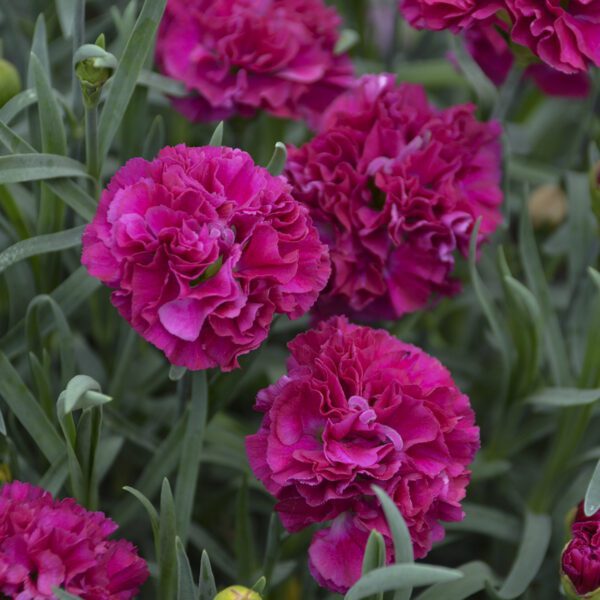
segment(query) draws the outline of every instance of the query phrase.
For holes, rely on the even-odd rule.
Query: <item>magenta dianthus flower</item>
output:
[[[194,95],[188,98],[177,100],[175,104],[191,120],[225,119],[235,114],[251,115],[259,108],[279,117],[303,118],[314,124],[321,113],[338,94],[349,87],[353,80],[353,70],[349,56],[334,52],[341,20],[334,9],[326,6],[323,0],[169,0],[159,31],[156,56],[159,66],[164,73],[183,82]]]
[[[294,188],[295,197],[307,205],[323,241],[329,245],[333,272],[328,285],[317,306],[321,314],[346,314],[362,318],[394,318],[423,307],[434,293],[450,295],[460,287],[452,277],[455,249],[466,255],[473,227],[478,217],[483,217],[479,241],[485,240],[501,222],[499,207],[502,200],[500,184],[500,127],[496,122],[482,123],[475,119],[473,105],[463,105],[440,111],[429,105],[423,88],[411,85],[396,85],[392,75],[370,75],[362,78],[355,89],[339,97],[325,114],[321,133],[300,148],[290,148],[286,173]]]
[[[528,48],[545,63],[558,71],[569,74],[587,71],[590,63],[600,67],[600,0],[570,0],[566,2],[558,0],[505,0],[513,25],[510,35],[513,41]]]
[[[218,366],[224,370],[236,368],[238,356],[257,348],[266,337],[274,314],[281,313],[295,319],[309,310],[327,281],[330,270],[326,247],[320,241],[306,209],[290,195],[290,187],[283,177],[274,177],[265,169],[256,165],[248,154],[240,150],[209,147],[192,148],[181,145],[163,149],[152,163],[136,157],[118,171],[102,195],[97,214],[84,233],[82,261],[90,273],[114,289],[111,302],[139,334],[162,350],[173,364],[196,370]]]
[[[107,538],[116,531],[117,525],[102,513],[87,511],[72,499],[54,500],[49,492],[26,483],[15,481],[0,488],[0,596],[25,600],[54,598],[53,588],[60,588],[85,600],[128,600],[135,597],[149,574],[145,561],[138,556],[135,547],[125,540],[111,540]]]
[[[315,533],[309,554],[311,571],[322,586],[343,593],[359,578],[361,561],[370,529],[378,529],[386,540],[389,560],[393,555],[390,533],[371,485],[380,485],[398,506],[409,528],[416,557],[425,557],[433,542],[445,534],[439,521],[458,521],[464,517],[460,504],[471,476],[468,468],[479,446],[479,432],[467,397],[458,390],[447,370],[436,359],[380,330],[351,324],[343,317],[335,317],[296,337],[289,345],[288,373],[273,385],[259,392],[256,409],[266,414],[258,433],[247,438],[247,450],[252,470],[278,502],[276,508],[286,528],[294,532],[314,523],[334,520],[330,527]]]
[[[600,66],[600,0],[572,0],[568,2],[557,0],[471,0],[452,1],[445,0],[400,0],[399,5],[405,17],[414,27],[435,30],[448,29],[456,33],[464,32],[468,48],[475,60],[492,81],[498,85],[503,83],[515,60],[514,53],[519,45],[520,61],[527,53],[529,65],[524,72],[547,94],[560,96],[584,96],[589,93],[590,83],[587,73],[590,65]]]

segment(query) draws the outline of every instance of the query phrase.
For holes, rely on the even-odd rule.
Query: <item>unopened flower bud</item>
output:
[[[600,511],[590,517],[585,516],[582,505],[580,505],[573,520],[570,533],[571,539],[564,548],[561,559],[561,582],[566,595],[570,600],[600,600]]]
[[[102,88],[111,76],[117,65],[116,57],[104,50],[104,36],[100,35],[95,44],[88,44],[81,46],[75,54],[74,58],[76,75],[80,81],[85,106],[91,108],[97,105],[99,101]]]
[[[4,59],[0,59],[0,108],[21,91],[21,80],[17,69],[10,63]]]
[[[0,484],[3,484],[12,481],[12,473],[10,467],[7,463],[0,463]]]
[[[548,227],[553,228],[557,226],[565,220],[567,213],[567,200],[565,192],[558,186],[554,184],[547,184],[538,187],[532,192],[528,200],[528,208],[532,223],[535,228]]]
[[[227,588],[219,593],[213,600],[262,600],[261,596],[256,592],[247,588],[242,586],[236,585]]]

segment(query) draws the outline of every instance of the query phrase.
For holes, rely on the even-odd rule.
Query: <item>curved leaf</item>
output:
[[[346,600],[360,600],[378,593],[452,581],[462,578],[463,574],[459,571],[442,567],[419,564],[396,564],[371,571],[365,575],[349,590],[344,598]]]
[[[81,238],[85,227],[81,226],[55,233],[42,235],[19,241],[0,253],[0,274],[7,268],[20,261],[37,255],[55,252],[75,247],[81,244]]]

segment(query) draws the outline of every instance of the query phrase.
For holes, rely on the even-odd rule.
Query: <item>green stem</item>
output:
[[[85,4],[86,0],[77,0],[75,6],[73,18],[74,19],[73,30],[73,55],[77,51],[80,46],[84,44],[85,34]],[[72,73],[72,104],[74,113],[79,116],[81,115],[82,100],[79,82],[73,68]]]
[[[85,111],[86,123],[86,161],[88,172],[94,179],[94,191],[97,197],[101,169],[99,152],[98,131],[98,111],[96,106],[90,108],[86,107]]]
[[[547,513],[552,506],[557,487],[557,480],[562,477],[586,430],[592,413],[592,405],[562,410],[559,427],[551,443],[551,449],[541,476],[533,490],[529,503],[531,510],[537,513]]]

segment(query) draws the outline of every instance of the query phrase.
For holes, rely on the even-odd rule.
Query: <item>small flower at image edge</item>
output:
[[[158,65],[166,75],[184,82],[191,94],[188,98],[175,100],[175,105],[188,119],[201,121],[223,119],[234,115],[251,116],[258,110],[264,110],[276,116],[307,120],[314,125],[324,110],[337,95],[349,87],[353,80],[353,69],[349,56],[335,52],[341,18],[333,8],[327,6],[322,0],[169,0],[158,34],[156,57]]]
[[[563,587],[569,598],[575,600],[600,600],[600,511],[589,517],[584,514],[582,501],[578,507],[571,526],[571,538],[563,550],[561,561],[561,576]]]
[[[393,557],[391,535],[371,485],[381,486],[397,505],[409,528],[416,558],[422,558],[445,533],[440,521],[460,521],[464,516],[461,506],[470,477],[469,465],[479,447],[479,432],[467,397],[459,391],[445,367],[418,348],[397,340],[385,331],[351,324],[343,317],[334,317],[289,342],[288,374],[258,394],[256,409],[265,414],[258,433],[247,438],[247,450],[251,468],[278,502],[276,508],[286,529],[295,532],[315,523],[331,521],[331,525],[315,533],[309,552],[309,567],[320,585],[343,594],[360,576],[362,559],[370,529],[380,530],[386,542],[388,563]]]
[[[238,357],[257,348],[267,336],[273,318],[276,313],[298,318],[311,308],[330,273],[327,249],[320,241],[306,209],[292,197],[290,187],[283,177],[274,177],[265,169],[256,165],[248,154],[240,150],[220,147],[190,147],[180,146],[163,148],[152,163],[136,157],[117,172],[102,195],[96,216],[84,232],[82,261],[90,273],[112,288],[112,303],[138,333],[163,351],[172,364],[194,370],[218,367],[228,371],[238,366]]]
[[[452,277],[456,252],[467,255],[471,233],[478,218],[482,219],[478,242],[486,241],[503,219],[499,208],[502,201],[500,126],[497,122],[481,123],[474,116],[475,106],[465,104],[440,111],[431,106],[422,87],[408,84],[397,85],[392,74],[362,76],[354,89],[338,98],[323,116],[321,133],[299,148],[290,148],[285,172],[293,186],[294,196],[308,206],[323,241],[329,245],[333,274],[316,307],[318,315],[344,314],[358,320],[393,319],[422,308],[435,297],[452,295],[460,289],[460,283]]]
[[[236,585],[227,588],[219,593],[215,596],[214,600],[261,600],[261,596],[256,592],[242,586]]]
[[[117,525],[100,512],[88,512],[72,499],[54,500],[49,492],[26,483],[16,481],[0,487],[0,593],[9,598],[54,599],[53,588],[60,588],[85,600],[128,600],[137,596],[140,587],[146,580],[149,574],[146,562],[138,556],[135,547],[127,541],[107,539],[117,530]]]

